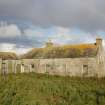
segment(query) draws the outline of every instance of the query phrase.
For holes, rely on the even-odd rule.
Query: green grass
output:
[[[0,78],[0,105],[105,105],[105,79],[89,78],[82,78],[74,77],[76,78],[70,77],[66,77],[52,76],[39,74],[31,73],[29,74],[14,74],[9,75],[4,78],[2,75]]]

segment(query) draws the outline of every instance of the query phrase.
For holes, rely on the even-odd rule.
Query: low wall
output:
[[[73,76],[97,76],[99,73],[98,68],[97,70],[98,67],[96,58],[66,58],[62,59],[30,59],[14,60],[5,60],[6,67],[5,68],[5,69],[2,68],[3,64],[2,63],[2,59],[0,62],[1,67],[0,70],[1,74],[4,70],[6,73],[21,73],[26,72],[26,73],[30,72],[43,73],[47,73],[53,75],[62,75],[66,76],[64,75]]]
[[[24,65],[23,64],[24,68],[23,68],[24,70],[22,71],[29,72],[45,73],[46,73],[54,75],[62,75],[77,76],[94,76],[98,75],[96,58],[66,58],[62,59],[29,59],[31,60],[27,59],[23,59],[22,61]]]

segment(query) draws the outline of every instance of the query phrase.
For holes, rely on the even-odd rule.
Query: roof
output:
[[[86,57],[92,57],[96,56],[97,52],[97,47],[95,43],[90,43],[92,44],[84,44],[70,45],[57,46],[53,47],[55,46],[48,48],[50,47],[46,48],[47,47],[43,48],[35,48],[30,51],[22,56],[22,58],[26,59],[41,58],[71,58]]]
[[[0,58],[4,60],[14,60],[18,59],[18,57],[15,53],[11,52],[0,52]]]
[[[74,48],[81,49],[81,50],[90,48],[91,49],[96,49],[97,48],[96,43],[92,43],[88,44],[83,44],[71,45],[65,45],[60,47],[70,48]]]

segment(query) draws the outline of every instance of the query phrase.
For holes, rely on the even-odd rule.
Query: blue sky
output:
[[[0,47],[1,45],[0,51],[13,51],[17,53],[18,54],[24,53],[28,51],[34,47],[43,47],[46,41],[50,39],[56,44],[70,44],[87,43],[91,43],[95,42],[95,39],[97,36],[102,38],[105,39],[105,1],[103,0],[53,0],[0,0]]]

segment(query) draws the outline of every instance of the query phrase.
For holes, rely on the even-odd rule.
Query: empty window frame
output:
[[[34,64],[31,64],[31,68],[34,68],[35,67]]]
[[[88,65],[83,65],[83,76],[87,76],[88,74]]]

